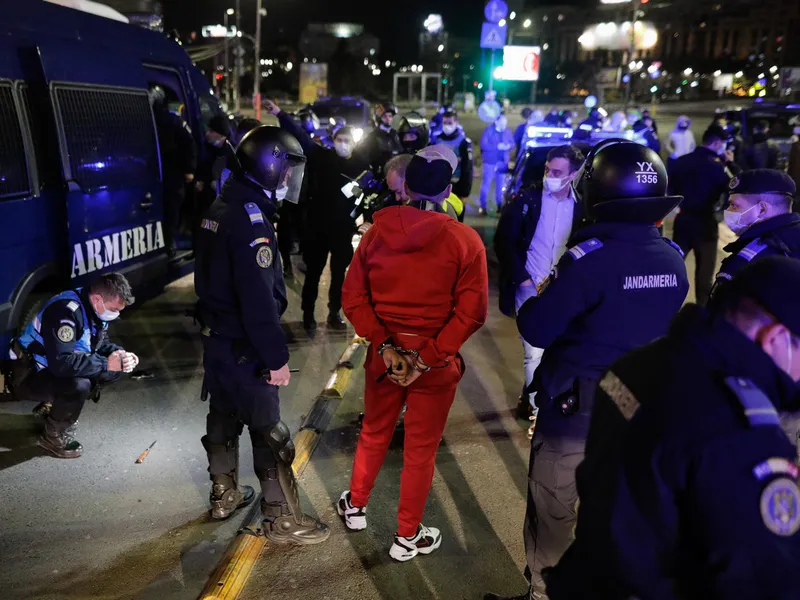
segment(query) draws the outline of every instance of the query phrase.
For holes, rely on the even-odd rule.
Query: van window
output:
[[[30,191],[30,184],[29,180],[21,127],[13,96],[11,83],[1,83],[0,88],[0,198],[27,195]]]
[[[208,124],[213,117],[219,115],[226,116],[217,98],[209,94],[200,94],[198,98],[200,105],[202,121],[204,124]]]
[[[64,131],[71,175],[82,189],[137,187],[160,178],[159,160],[153,119],[147,91],[58,86],[55,90],[57,108]]]

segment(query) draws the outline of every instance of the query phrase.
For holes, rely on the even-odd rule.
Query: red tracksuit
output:
[[[366,362],[365,416],[356,452],[351,482],[352,503],[356,506],[366,506],[377,475],[383,463],[402,407],[406,403],[404,451],[397,533],[408,538],[415,535],[422,516],[434,473],[435,456],[464,366],[458,351],[464,343],[486,320],[488,305],[488,278],[484,244],[475,231],[444,214],[420,210],[409,205],[385,208],[375,214],[375,221],[358,246],[343,287],[343,310],[358,334],[371,342]],[[390,337],[402,348],[419,350],[421,360],[432,369],[405,389],[385,378],[380,384],[375,381],[387,369],[376,348]]]

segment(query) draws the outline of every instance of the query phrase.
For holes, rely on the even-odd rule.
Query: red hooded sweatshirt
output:
[[[476,231],[444,214],[421,210],[410,206],[397,206],[384,209],[375,214],[375,222],[361,240],[347,274],[343,288],[343,310],[358,334],[374,344],[380,344],[390,337],[405,333],[417,334],[427,339],[420,349],[420,357],[426,365],[436,367],[453,358],[467,339],[486,322],[488,307],[488,280],[485,246]]]

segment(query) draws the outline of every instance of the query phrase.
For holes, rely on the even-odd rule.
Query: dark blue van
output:
[[[161,172],[157,134],[147,90],[160,85],[173,103],[183,105],[182,115],[191,130],[200,154],[204,148],[202,123],[222,111],[204,76],[192,63],[180,45],[153,31],[37,0],[0,0],[0,11],[5,17],[0,23],[0,323],[0,348],[6,348],[12,334],[37,300],[64,289],[79,286],[99,273],[112,270],[124,273],[138,291],[150,286],[158,289],[178,274],[191,270],[191,261],[183,260],[180,272],[167,257],[163,219]]]

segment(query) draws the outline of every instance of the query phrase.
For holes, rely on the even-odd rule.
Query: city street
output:
[[[77,436],[84,446],[84,457],[70,462],[45,456],[35,444],[37,418],[30,414],[31,402],[0,403],[0,493],[4,506],[0,553],[0,578],[4,583],[2,597],[10,600],[101,599],[189,600],[197,597],[238,528],[244,515],[219,524],[206,517],[209,483],[201,440],[207,407],[199,401],[202,373],[198,328],[186,314],[195,300],[191,275],[171,285],[162,296],[136,307],[111,327],[112,338],[141,357],[140,369],[153,373],[153,379],[123,382],[107,390],[98,405],[88,403],[80,420]],[[522,350],[514,322],[498,313],[496,290],[492,282],[489,321],[466,346],[463,353],[468,365],[441,445],[425,523],[443,529],[444,541],[439,552],[400,565],[387,556],[395,526],[402,453],[401,433],[396,436],[369,507],[367,531],[347,534],[333,505],[347,485],[358,431],[357,418],[362,407],[363,379],[360,368],[301,480],[305,505],[331,526],[332,536],[325,545],[302,548],[267,547],[242,595],[241,599],[403,599],[408,598],[479,599],[485,591],[520,593],[524,590],[522,535],[529,444],[524,423],[516,421],[511,413],[522,386]],[[333,333],[321,326],[316,339],[310,341],[300,326],[299,295],[303,274],[288,284],[290,307],[284,320],[291,342],[291,367],[301,369],[281,395],[283,418],[295,433],[354,332]],[[477,180],[467,221],[491,248],[497,217],[476,217]],[[255,486],[248,435],[241,443],[242,482]],[[464,117],[463,124],[477,145],[483,125],[474,117]],[[697,141],[712,115],[692,115]],[[676,114],[657,119],[663,139],[673,125]],[[317,306],[317,319],[324,323],[326,287]],[[156,444],[142,465],[133,462],[155,439]],[[496,262],[490,251],[490,274],[496,272]],[[694,268],[692,256],[687,263],[691,278]]]

